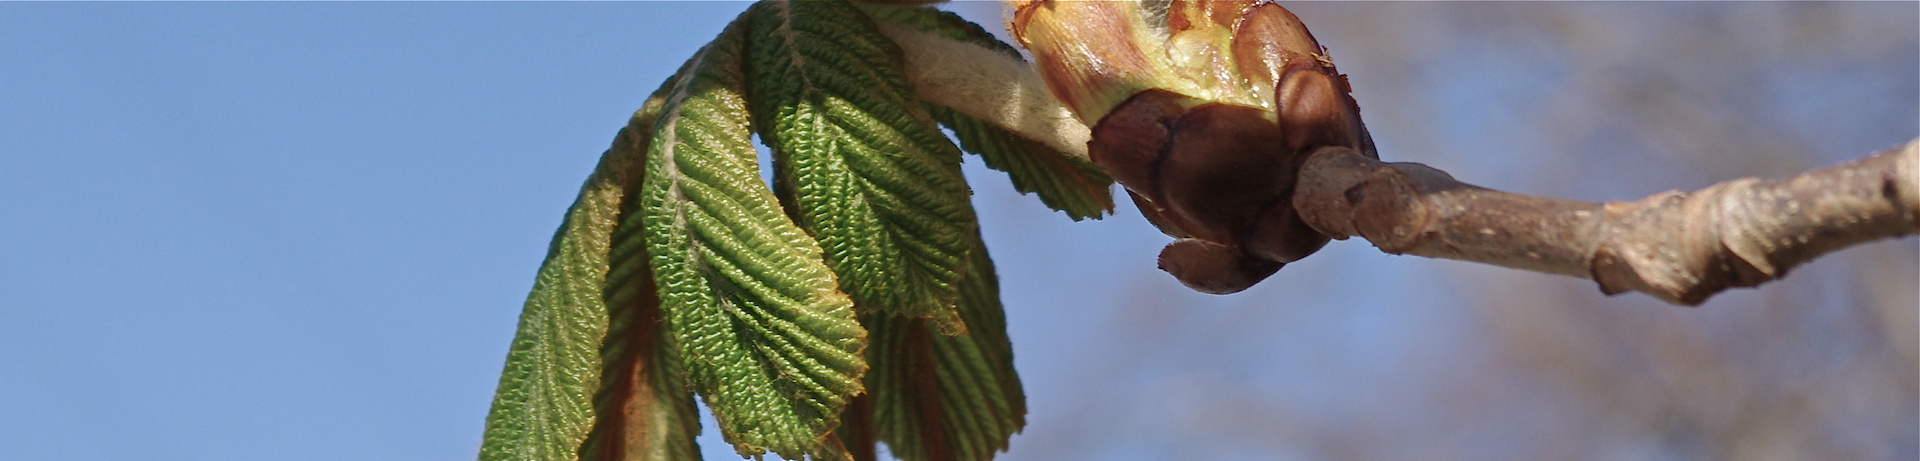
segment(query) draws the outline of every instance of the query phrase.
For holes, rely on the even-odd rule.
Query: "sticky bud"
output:
[[[1231,294],[1253,285],[1288,263],[1311,255],[1330,239],[1305,224],[1290,204],[1302,157],[1321,146],[1347,146],[1372,157],[1373,147],[1347,85],[1317,41],[1293,13],[1267,0],[1141,2],[1013,1],[1015,13],[1008,27],[1033,56],[1051,92],[1093,128],[1088,155],[1128,190],[1150,222],[1177,240],[1162,251],[1159,266],[1198,291]]]

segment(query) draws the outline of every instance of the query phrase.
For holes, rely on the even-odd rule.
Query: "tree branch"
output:
[[[1637,290],[1678,305],[1697,305],[1726,288],[1755,286],[1784,276],[1793,267],[1831,251],[1874,240],[1920,233],[1919,138],[1903,147],[1782,180],[1736,179],[1690,193],[1668,191],[1633,202],[1594,203],[1527,196],[1487,189],[1460,182],[1444,172],[1417,163],[1383,163],[1341,146],[1316,149],[1302,166],[1293,205],[1311,227],[1338,240],[1359,235],[1387,253],[1461,260],[1591,279],[1608,295]]]
[[[1416,163],[1381,163],[1360,150],[1372,146],[1363,128],[1341,131],[1338,117],[1325,114],[1344,110],[1355,125],[1359,121],[1343,83],[1304,89],[1286,83],[1313,74],[1277,73],[1278,98],[1294,112],[1281,114],[1283,137],[1310,154],[1300,165],[1290,201],[1310,230],[1194,218],[1171,225],[1170,235],[1184,238],[1168,249],[1202,250],[1162,254],[1161,265],[1191,287],[1213,293],[1237,292],[1319,246],[1305,237],[1315,231],[1338,240],[1360,235],[1385,252],[1476,262],[1595,280],[1607,295],[1638,290],[1675,304],[1696,305],[1729,287],[1752,287],[1785,276],[1789,269],[1824,254],[1859,243],[1920,233],[1920,186],[1916,186],[1919,141],[1858,160],[1782,180],[1737,179],[1690,193],[1669,191],[1634,202],[1594,203],[1511,194],[1461,183],[1444,172]],[[880,29],[902,47],[907,76],[920,97],[1004,127],[1077,157],[1089,158],[1089,130],[1049,94],[1031,66],[1003,53],[900,25],[883,23]],[[1146,164],[1121,166],[1115,177],[1132,191],[1164,191],[1168,152],[1189,152],[1182,164],[1211,159],[1227,163],[1195,167],[1193,186],[1202,193],[1147,198],[1155,207],[1210,206],[1235,199],[1217,193],[1247,194],[1271,180],[1238,183],[1230,163],[1261,172],[1271,167],[1247,163],[1279,153],[1246,154],[1233,137],[1197,123],[1158,127],[1194,108],[1192,103],[1145,116],[1143,126],[1109,131],[1146,136],[1119,138],[1105,145],[1145,151]],[[1281,31],[1246,38],[1262,46],[1291,43],[1296,52],[1320,51],[1296,18],[1275,7]],[[1115,42],[1093,50],[1072,47],[1092,40],[1069,34],[1044,40],[1069,57],[1131,50]],[[1034,7],[1056,15],[1090,14],[1111,9]],[[1189,131],[1199,147],[1171,148],[1175,131]],[[1268,241],[1304,247],[1293,251],[1262,251]],[[1205,246],[1191,238],[1199,231],[1215,231]],[[1033,21],[1024,24],[1077,24],[1060,18]],[[1277,53],[1279,63],[1312,64]],[[1318,139],[1327,133],[1355,135]],[[1155,223],[1168,231],[1166,216]],[[1110,72],[1091,67],[1080,72]]]

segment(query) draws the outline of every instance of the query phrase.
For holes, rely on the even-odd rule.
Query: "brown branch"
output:
[[[1831,251],[1874,240],[1920,233],[1920,189],[1916,185],[1920,155],[1920,138],[1905,146],[1783,180],[1736,179],[1690,193],[1668,191],[1633,202],[1594,203],[1527,196],[1487,189],[1459,182],[1444,172],[1417,163],[1383,163],[1341,146],[1317,149],[1303,164],[1292,204],[1312,228],[1339,240],[1359,235],[1387,253],[1462,260],[1591,279],[1608,295],[1637,290],[1675,304],[1696,305],[1728,287],[1751,287],[1783,276],[1793,267]]]

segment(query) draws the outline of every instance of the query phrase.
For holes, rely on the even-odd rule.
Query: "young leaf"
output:
[[[980,155],[988,167],[1008,173],[1016,190],[1025,193],[1036,193],[1045,205],[1066,213],[1072,219],[1098,218],[1113,210],[1113,199],[1110,191],[1113,180],[1096,166],[994,125],[975,119],[943,106],[928,104],[928,111],[956,134],[963,149]]]
[[[1111,181],[1097,166],[1000,127],[937,104],[927,104],[927,111],[943,125],[954,131],[963,150],[981,155],[989,167],[1009,173],[1016,189],[1023,193],[1037,193],[1042,202],[1054,209],[1065,212],[1073,219],[1097,218],[1112,210]],[[862,2],[854,4],[875,21],[903,26],[938,36],[992,50],[1017,61],[1024,60],[1015,48],[999,40],[980,26],[951,13],[924,6],[910,6],[881,3]]]
[[[633,233],[629,243],[616,234],[615,247],[634,247],[631,257],[639,268],[626,275],[628,296],[616,302],[610,299],[610,331],[601,352],[604,361],[603,384],[594,401],[597,418],[592,430],[581,447],[579,459],[585,461],[676,461],[701,459],[695,440],[700,431],[698,414],[677,350],[662,323],[663,317],[651,272],[645,268],[646,258],[640,233]],[[621,252],[616,249],[614,257],[621,258]]]
[[[818,238],[845,289],[861,309],[935,320],[943,333],[958,333],[962,325],[952,308],[969,238],[976,224],[960,169],[960,151],[941,135],[934,122],[915,101],[899,68],[899,50],[861,13],[844,2],[771,2],[762,4],[754,18],[748,75],[757,130],[775,152],[782,183],[792,185],[801,223]]]
[[[866,332],[855,322],[851,300],[837,289],[836,277],[823,262],[820,247],[782,212],[772,193],[760,179],[747,119],[740,60],[757,5],[693,58],[695,63],[669,93],[652,140],[640,196],[642,212],[623,218],[623,226],[644,225],[645,239],[667,324],[682,357],[688,380],[713,410],[723,434],[741,455],[757,455],[771,450],[791,460],[806,456],[842,458],[845,451],[826,437],[848,397],[862,392],[860,381],[867,367],[862,356]]]
[[[700,459],[694,439],[700,431],[697,412],[674,344],[664,327],[660,304],[645,248],[643,225],[617,227],[611,239],[605,298],[609,316],[608,332],[599,352],[603,361],[602,385],[594,397],[595,423],[579,451],[579,459],[589,461],[671,461]],[[645,152],[650,144],[653,125],[669,92],[679,82],[679,72],[650,97],[615,142],[616,148],[629,152]],[[631,199],[623,207],[623,216],[641,213]],[[629,186],[629,193],[637,194],[637,184]]]
[[[968,271],[957,303],[970,335],[947,336],[931,333],[924,320],[868,314],[862,317],[870,331],[868,387],[872,404],[871,423],[878,438],[886,442],[894,455],[906,461],[978,461],[991,459],[996,451],[1006,450],[1009,437],[1024,426],[1025,403],[1019,379],[1014,369],[997,282],[991,261],[978,237],[974,238]]]
[[[1001,53],[1017,60],[1024,59],[1016,48],[999,40],[984,28],[953,13],[939,10],[928,5],[903,4],[875,2],[856,2],[855,6],[875,21],[904,26],[945,38],[969,43]]]
[[[592,397],[600,385],[602,360],[597,350],[608,330],[608,314],[602,291],[608,275],[610,238],[631,184],[641,175],[646,142],[659,105],[651,100],[618,135],[612,147],[605,153],[563,219],[526,302],[487,421],[479,460],[573,460],[594,422]]]

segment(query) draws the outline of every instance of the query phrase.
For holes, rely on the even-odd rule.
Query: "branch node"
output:
[[[1303,220],[1316,231],[1342,241],[1358,233],[1353,226],[1354,203],[1359,201],[1364,182],[1373,168],[1382,165],[1379,161],[1357,154],[1350,148],[1338,146],[1316,148],[1303,162],[1293,198],[1293,204]]]
[[[1420,201],[1414,183],[1400,169],[1376,167],[1360,187],[1360,192],[1353,204],[1354,208],[1352,221],[1359,234],[1371,242],[1382,251],[1393,254],[1403,254],[1414,248],[1423,229],[1432,216]]]
[[[1382,163],[1341,148],[1317,149],[1303,164],[1293,203],[1307,225],[1338,240],[1359,234],[1384,252],[1471,261],[1520,269],[1590,278],[1608,295],[1637,290],[1674,304],[1693,306],[1728,288],[1750,287],[1785,276],[1795,266],[1832,251],[1873,240],[1911,235],[1920,230],[1920,178],[1916,178],[1920,139],[1901,148],[1778,181],[1744,178],[1719,183],[1695,192],[1665,191],[1637,201],[1600,204],[1528,196],[1491,190],[1459,182],[1444,172],[1415,163]]]

